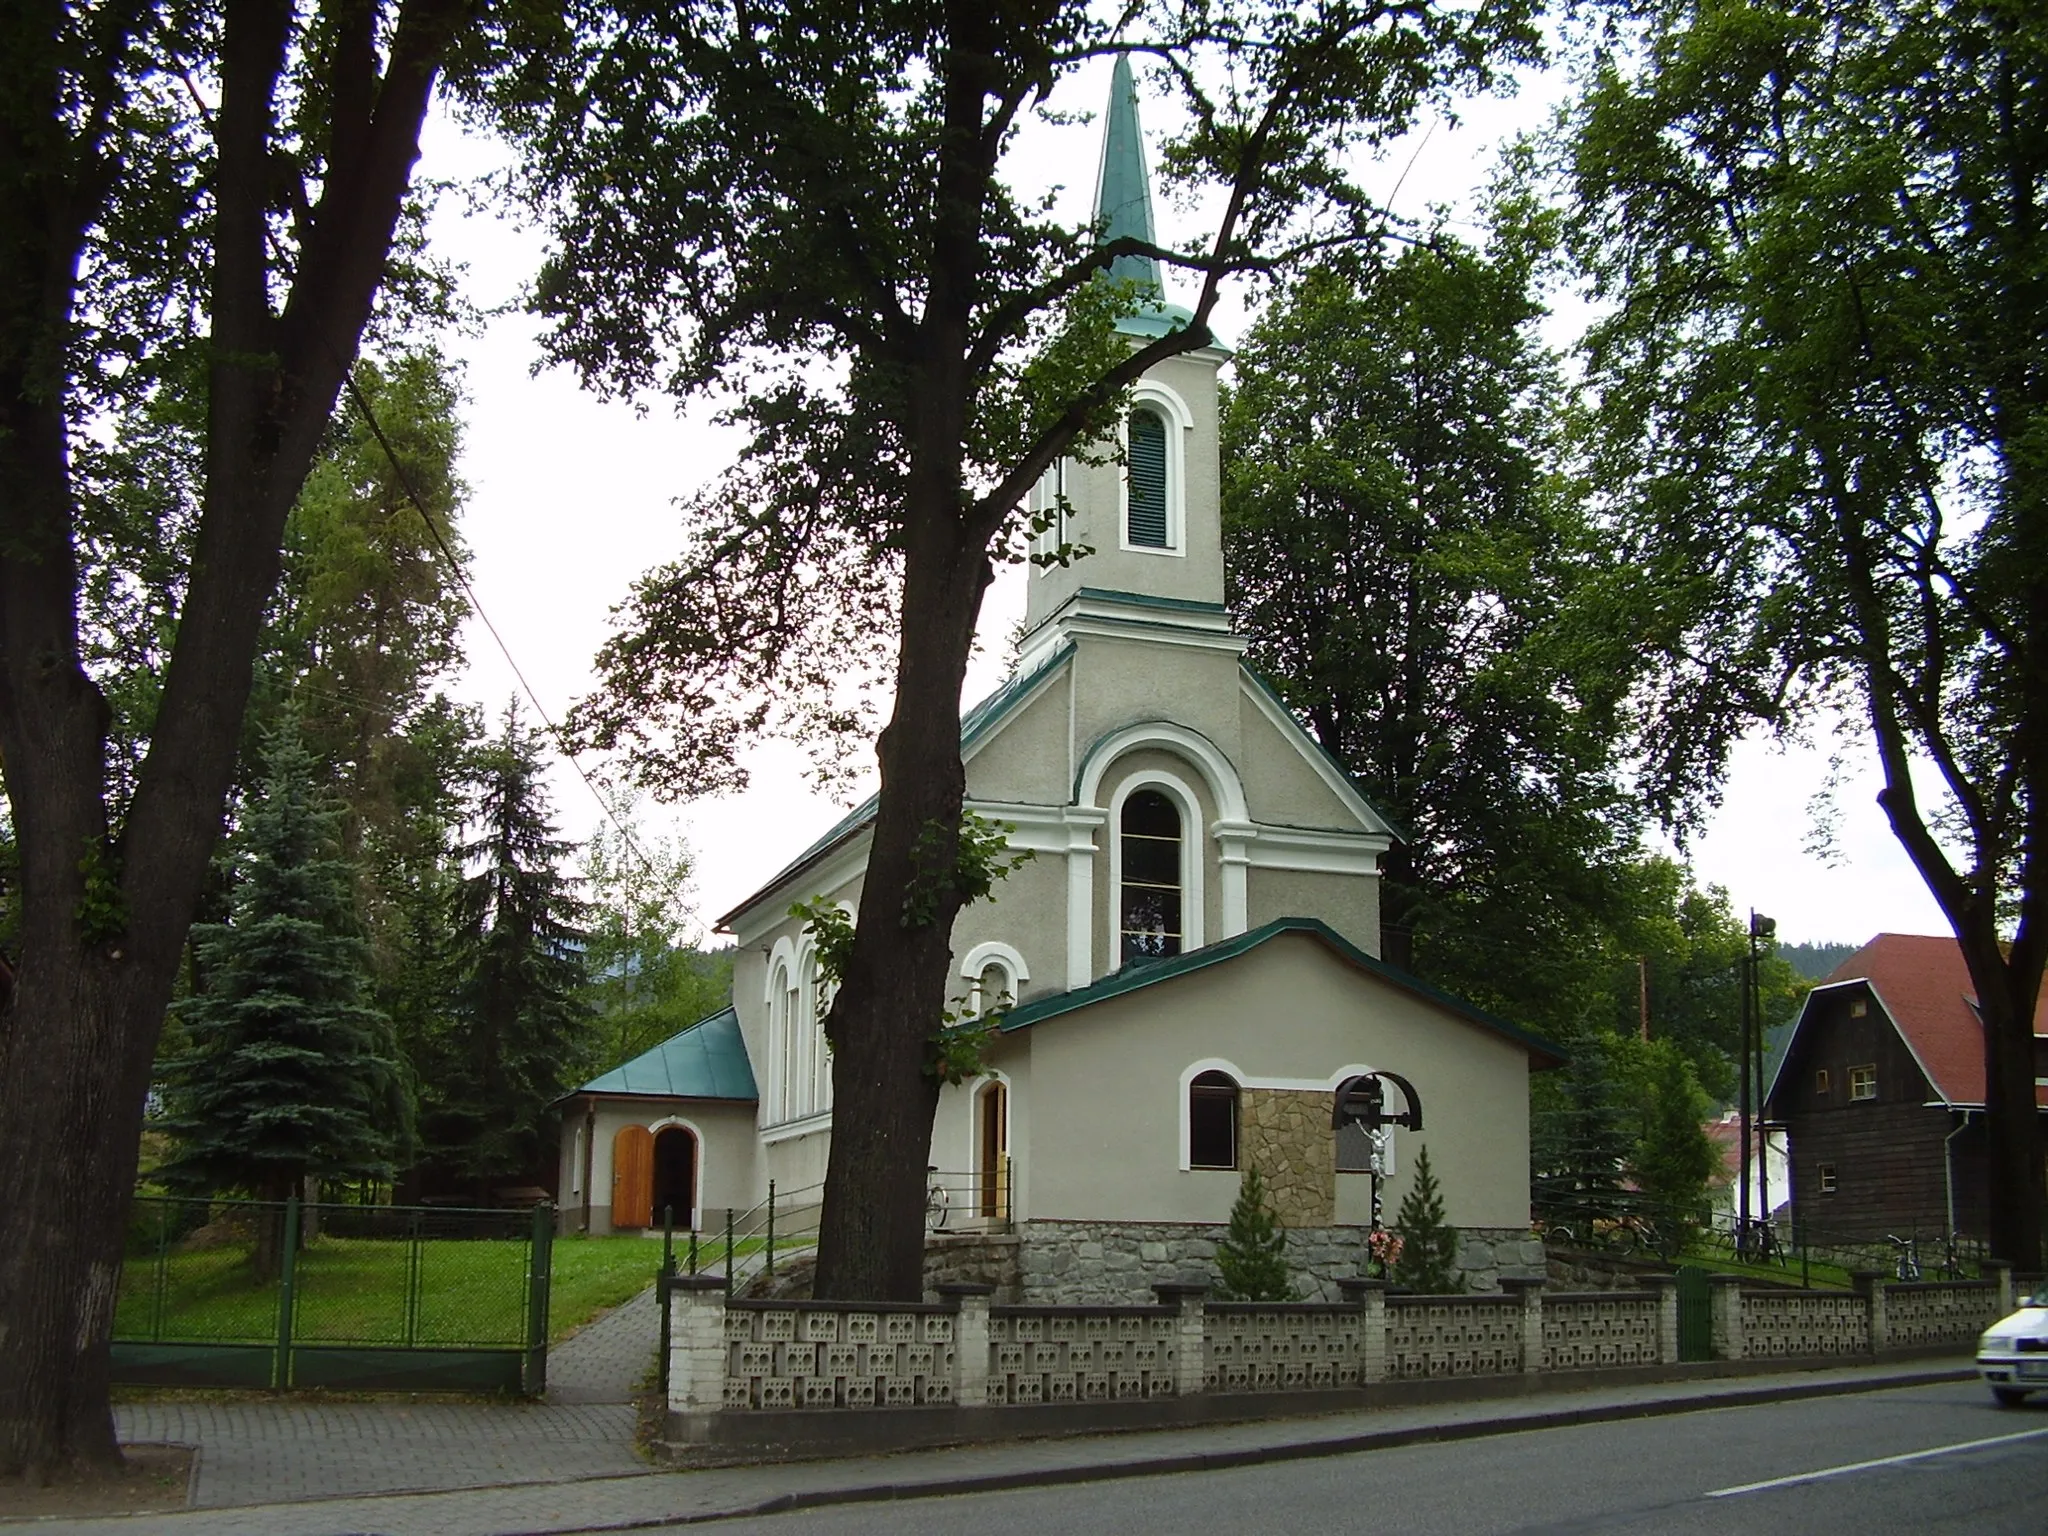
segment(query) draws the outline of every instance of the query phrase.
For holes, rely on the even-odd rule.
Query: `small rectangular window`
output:
[[[1859,996],[1850,1002],[1849,1013],[1852,1018],[1861,1018],[1867,1016],[1868,1010],[1868,1000]]]
[[[1823,1068],[1817,1070],[1815,1074],[1815,1092],[1817,1096],[1827,1096],[1830,1091],[1830,1075],[1827,1069]]]
[[[1874,1063],[1849,1067],[1849,1097],[1850,1101],[1874,1100],[1877,1096],[1876,1069]]]
[[[1832,1194],[1836,1192],[1837,1186],[1836,1166],[1831,1163],[1818,1164],[1817,1173],[1820,1194]]]

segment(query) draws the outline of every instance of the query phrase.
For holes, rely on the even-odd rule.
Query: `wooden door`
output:
[[[980,1093],[981,1124],[979,1170],[980,1216],[992,1219],[1008,1217],[1007,1094],[1003,1083],[992,1081]]]
[[[647,1228],[652,1222],[653,1168],[653,1138],[647,1127],[634,1124],[622,1127],[615,1135],[613,1153],[611,1223],[614,1228]]]

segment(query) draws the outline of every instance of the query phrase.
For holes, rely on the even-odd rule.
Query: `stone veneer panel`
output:
[[[1334,1221],[1336,1182],[1328,1093],[1250,1088],[1240,1090],[1240,1162],[1260,1171],[1269,1204],[1283,1226],[1293,1229],[1326,1228]]]

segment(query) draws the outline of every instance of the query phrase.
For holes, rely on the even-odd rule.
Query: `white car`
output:
[[[1977,1368],[2001,1405],[2020,1405],[2030,1392],[2048,1392],[2048,1287],[2028,1298],[2019,1309],[1983,1332],[1977,1346]]]

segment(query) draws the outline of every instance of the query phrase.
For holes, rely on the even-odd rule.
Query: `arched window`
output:
[[[1173,801],[1157,789],[1141,789],[1131,794],[1123,804],[1119,827],[1121,876],[1119,918],[1122,963],[1180,954],[1184,935],[1180,814]]]
[[[1016,1000],[1016,984],[1009,967],[1003,960],[992,958],[986,962],[979,974],[970,985],[969,1012],[973,1017],[980,1017],[994,1011],[1012,1006]]]
[[[1239,1086],[1227,1073],[1212,1070],[1196,1075],[1189,1087],[1189,1167],[1200,1169],[1233,1169],[1237,1167]]]
[[[1127,421],[1127,487],[1126,542],[1134,547],[1169,548],[1168,423],[1158,411],[1142,406],[1132,410]]]

